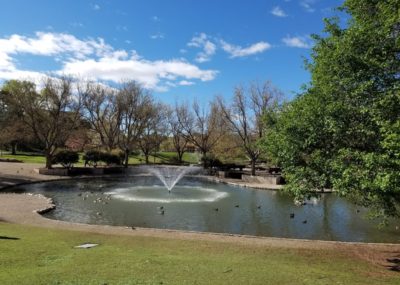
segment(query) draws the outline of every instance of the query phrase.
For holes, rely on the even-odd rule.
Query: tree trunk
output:
[[[255,168],[256,163],[256,159],[252,159],[251,162],[251,175],[254,176],[256,175],[256,166]]]
[[[202,158],[203,164],[203,168],[206,169],[206,164],[207,152],[206,151],[202,151]]]
[[[148,164],[149,164],[149,154],[145,153],[144,156],[145,154],[145,163]]]
[[[46,156],[45,154],[46,160],[46,167],[47,169],[51,169],[52,167],[52,161],[53,155],[48,151],[46,151]]]
[[[183,152],[177,152],[178,156],[178,160],[179,164],[182,164],[183,162]]]
[[[127,168],[128,168],[129,159],[129,155],[130,153],[129,149],[125,149],[124,156],[124,167]]]
[[[18,142],[15,141],[11,142],[11,153],[12,155],[16,155],[16,151],[17,143]]]

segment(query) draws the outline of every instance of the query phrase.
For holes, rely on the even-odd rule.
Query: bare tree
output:
[[[156,104],[153,104],[147,111],[146,119],[143,132],[142,133],[139,140],[139,144],[140,148],[144,155],[146,164],[150,163],[149,162],[149,156],[153,153],[158,151],[162,142],[166,136],[166,132],[168,127],[166,123],[166,107],[160,103]]]
[[[79,86],[79,92],[82,96],[83,100],[82,99],[84,110],[84,116],[89,123],[93,131],[99,136],[101,144],[107,148],[109,152],[117,146],[120,133],[121,115],[117,102],[117,90],[111,88],[98,83],[87,82],[83,85]]]
[[[146,91],[137,83],[132,81],[123,84],[118,94],[118,104],[121,117],[121,123],[120,127],[121,133],[119,144],[124,153],[124,163],[125,167],[128,167],[129,155],[133,148],[138,142],[140,137],[143,133],[149,122],[149,118],[154,115],[151,114],[153,101],[151,95]]]
[[[14,94],[22,91],[23,86],[26,84],[31,84],[31,83],[14,80],[10,80],[5,83],[0,91],[0,130],[1,128],[0,137],[1,145],[7,145],[11,146],[11,154],[14,155],[16,154],[17,145],[22,142],[26,142],[31,138],[32,134],[29,129],[26,125],[23,120],[24,115],[17,101],[17,97],[12,94]]]
[[[223,134],[223,121],[220,116],[219,107],[215,102],[211,102],[208,110],[200,107],[198,103],[194,102],[192,106],[192,110],[189,109],[188,105],[184,104],[176,106],[176,113],[179,124],[182,131],[182,134],[186,140],[194,144],[200,151],[204,159],[218,141]]]
[[[259,139],[263,136],[263,126],[262,119],[267,110],[275,105],[280,98],[282,93],[271,85],[268,81],[263,84],[252,83],[248,89],[246,89],[242,86],[235,87],[232,103],[227,106],[221,97],[217,98],[221,112],[232,132],[237,134],[240,137],[242,146],[251,163],[251,174],[255,176],[255,165],[261,153],[258,143]]]
[[[177,115],[176,110],[169,109],[167,115],[168,122],[170,135],[172,136],[172,143],[177,154],[178,162],[181,163],[183,162],[183,155],[186,149],[187,144],[188,142],[187,138],[183,135],[182,129],[179,122]]]
[[[24,115],[22,117],[24,122],[29,128],[37,140],[43,145],[46,158],[46,168],[51,168],[53,156],[58,146],[64,145],[65,142],[74,130],[79,126],[80,120],[81,101],[79,95],[72,93],[73,86],[71,78],[62,77],[60,78],[46,78],[43,83],[44,87],[40,93],[36,93],[36,87],[33,83],[25,81],[21,83],[20,88],[13,94]]]

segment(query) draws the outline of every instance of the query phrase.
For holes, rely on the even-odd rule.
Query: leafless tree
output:
[[[167,130],[168,128],[166,118],[166,107],[160,103],[154,104],[148,108],[146,114],[146,118],[143,131],[141,135],[139,140],[139,144],[140,148],[144,155],[146,164],[150,163],[149,162],[149,156],[153,153],[158,151],[163,140],[165,139]]]
[[[219,107],[215,102],[210,102],[209,109],[201,108],[197,102],[194,102],[191,110],[187,104],[176,105],[176,113],[179,124],[182,131],[182,134],[185,139],[195,145],[200,151],[204,159],[218,141],[223,134],[223,121],[220,116]]]
[[[271,83],[267,81],[261,85],[258,83],[253,83],[247,89],[242,86],[235,87],[234,94],[231,104],[226,104],[221,97],[217,98],[221,112],[232,132],[237,134],[241,140],[241,144],[246,154],[251,162],[251,174],[255,176],[255,165],[261,153],[258,144],[259,139],[263,136],[263,126],[262,119],[267,110],[272,107],[280,100],[282,93],[271,85]]]
[[[172,143],[175,150],[177,154],[178,162],[181,163],[183,162],[183,155],[186,149],[187,144],[188,142],[187,138],[183,135],[177,115],[176,110],[169,109],[167,113],[167,116],[169,132],[172,138]]]
[[[121,113],[118,107],[117,100],[117,90],[101,84],[92,82],[87,82],[79,86],[79,92],[82,96],[82,100],[84,109],[84,117],[89,122],[92,129],[99,137],[102,145],[110,151],[117,146],[120,133],[121,117]]]
[[[44,147],[44,151],[46,158],[46,168],[51,168],[52,164],[52,159],[57,147],[64,145],[64,144],[74,130],[76,130],[80,123],[81,100],[79,95],[73,92],[73,83],[71,78],[65,77],[59,78],[45,78],[43,84],[43,88],[40,93],[36,93],[36,87],[33,83],[27,82],[22,82],[19,91],[13,94],[23,113],[23,121],[29,128],[34,136]]]
[[[144,89],[138,83],[131,81],[123,84],[118,94],[118,104],[121,117],[121,123],[120,127],[121,133],[119,144],[124,153],[124,163],[125,167],[128,167],[129,155],[134,146],[138,144],[140,136],[142,135],[149,123],[150,117],[152,116],[153,100],[149,92]]]

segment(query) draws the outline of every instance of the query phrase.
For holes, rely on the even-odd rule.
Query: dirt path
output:
[[[63,177],[55,176],[42,175],[38,173],[38,169],[43,166],[43,164],[25,163],[0,162],[0,188],[16,185],[23,183],[27,183],[36,181],[40,181],[53,180],[62,178]]]

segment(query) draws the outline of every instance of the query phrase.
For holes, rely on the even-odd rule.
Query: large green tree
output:
[[[315,36],[316,44],[312,52],[312,59],[308,66],[313,78],[307,90],[279,113],[275,131],[270,133],[264,143],[275,159],[284,169],[284,174],[288,183],[286,188],[300,198],[326,188],[334,188],[339,194],[349,197],[358,204],[370,207],[373,213],[379,216],[400,216],[400,15],[400,0],[347,0],[340,9],[350,16],[346,26],[342,28],[338,18],[326,19],[325,36]]]

